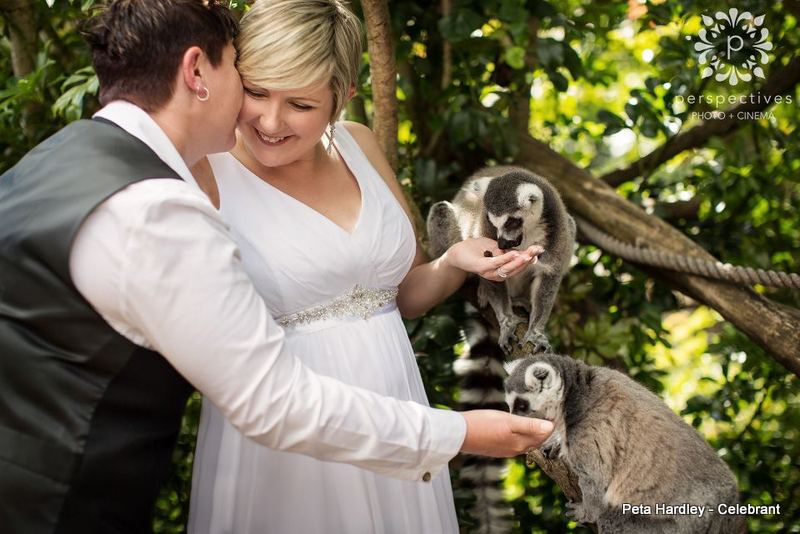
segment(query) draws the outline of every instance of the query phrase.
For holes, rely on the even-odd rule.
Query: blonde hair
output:
[[[340,115],[351,89],[357,83],[361,54],[361,23],[342,0],[257,0],[241,20],[240,29],[236,44],[239,56],[238,67],[243,79],[259,87],[278,90],[299,88],[323,83],[328,80],[333,94],[332,121]]]

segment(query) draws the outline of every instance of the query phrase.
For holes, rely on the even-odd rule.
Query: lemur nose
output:
[[[520,245],[522,240],[522,235],[513,240],[508,240],[502,237],[498,239],[498,247],[503,250],[506,250],[514,248]]]
[[[526,400],[521,398],[517,398],[514,402],[512,409],[512,414],[527,413],[529,410],[529,402]]]
[[[547,369],[541,368],[535,368],[533,372],[534,377],[540,380],[543,380],[548,376],[549,372]]]

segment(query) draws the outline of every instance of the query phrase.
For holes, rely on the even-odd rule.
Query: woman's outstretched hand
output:
[[[496,410],[472,410],[461,412],[467,423],[466,436],[461,448],[461,452],[494,457],[511,457],[523,454],[532,449],[537,449],[553,431],[553,423],[545,420],[518,416]]]
[[[505,252],[497,247],[497,241],[484,237],[470,238],[452,245],[445,254],[447,263],[466,272],[477,274],[490,281],[500,282],[519,273],[526,267],[536,262],[539,254],[545,252],[543,248],[535,245],[521,251],[513,250]]]

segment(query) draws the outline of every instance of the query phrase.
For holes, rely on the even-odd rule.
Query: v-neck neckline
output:
[[[304,202],[289,194],[258,176],[230,152],[229,154],[236,162],[239,165],[256,180],[268,188],[277,192],[280,196],[285,198],[292,202],[297,204],[314,214],[350,238],[354,236],[360,227],[360,224],[364,214],[365,206],[365,193],[363,184],[356,172],[354,172],[347,158],[340,149],[337,142],[334,145],[348,171],[355,179],[359,195],[359,212],[352,230],[348,230],[331,219],[316,209]]]

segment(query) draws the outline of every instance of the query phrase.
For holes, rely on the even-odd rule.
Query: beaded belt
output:
[[[352,319],[359,318],[366,319],[392,304],[398,293],[398,288],[366,288],[356,285],[349,293],[335,298],[323,304],[294,313],[281,316],[276,319],[277,323],[285,328],[290,328],[331,319]]]

